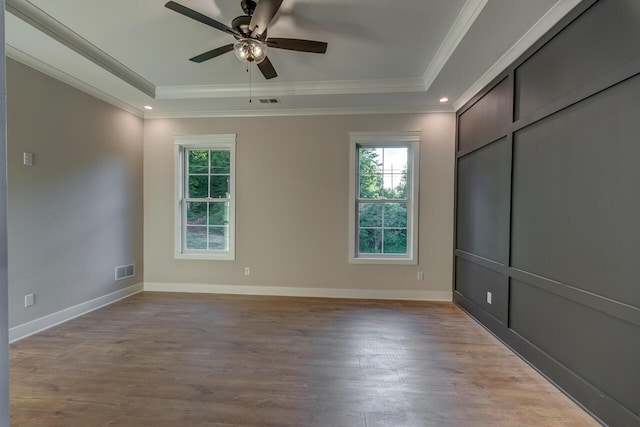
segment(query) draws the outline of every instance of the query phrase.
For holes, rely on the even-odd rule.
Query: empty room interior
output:
[[[177,426],[277,427],[584,426],[640,427],[640,31],[640,0],[189,0],[1,0],[0,124],[0,427]]]

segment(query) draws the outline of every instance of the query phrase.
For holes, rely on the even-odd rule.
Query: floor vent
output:
[[[129,265],[116,266],[115,268],[115,280],[121,280],[135,276],[135,264],[131,264]]]
[[[282,102],[278,99],[274,98],[264,98],[259,100],[261,104],[278,104]]]

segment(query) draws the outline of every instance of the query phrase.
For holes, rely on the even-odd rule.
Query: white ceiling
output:
[[[272,49],[267,53],[280,76],[267,82],[254,66],[249,76],[245,67],[231,52],[201,64],[191,63],[187,58],[234,41],[231,36],[166,9],[163,0],[7,0],[7,6],[30,11],[27,20],[35,21],[38,29],[8,12],[6,19],[7,55],[134,113],[148,117],[184,117],[430,111],[454,111],[493,78],[581,0],[285,0],[269,31],[269,36],[319,40],[329,43],[326,56]],[[137,79],[149,81],[156,88],[154,99],[84,57],[80,53],[46,34],[50,27],[61,28],[120,67],[126,66]],[[232,18],[242,14],[239,0],[177,0],[182,4],[230,25]],[[260,105],[258,97],[276,97],[282,104]],[[143,105],[153,105],[153,111],[143,111]],[[448,96],[451,101],[441,104],[438,99]],[[250,77],[253,102],[249,103]]]

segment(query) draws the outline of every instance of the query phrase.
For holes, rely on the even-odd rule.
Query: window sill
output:
[[[354,257],[350,257],[349,264],[369,264],[373,265],[377,264],[384,265],[418,265],[417,259],[399,258],[378,258]]]
[[[177,253],[174,257],[175,259],[188,260],[202,260],[225,261],[235,261],[235,255],[229,253],[223,254],[210,254],[188,253]]]

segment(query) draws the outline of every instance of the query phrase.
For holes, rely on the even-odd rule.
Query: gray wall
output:
[[[457,176],[456,197],[455,301],[602,421],[613,426],[640,426],[640,284],[637,264],[640,259],[640,145],[637,140],[640,133],[640,4],[637,0],[589,0],[582,3],[549,34],[458,112]],[[492,304],[487,303],[487,292],[492,292]]]
[[[9,379],[8,356],[8,308],[7,297],[8,293],[7,266],[7,251],[6,214],[7,210],[6,201],[6,128],[5,105],[5,64],[4,21],[4,0],[0,0],[0,126],[0,427],[9,427]]]
[[[17,62],[7,60],[8,179],[9,292],[9,325],[13,327],[104,295],[142,281],[143,243],[143,160],[143,125],[142,120]],[[136,277],[116,282],[114,278],[114,266],[136,263]],[[22,163],[23,152],[34,153],[34,165],[25,167]],[[24,309],[24,295],[35,293],[35,306]]]

